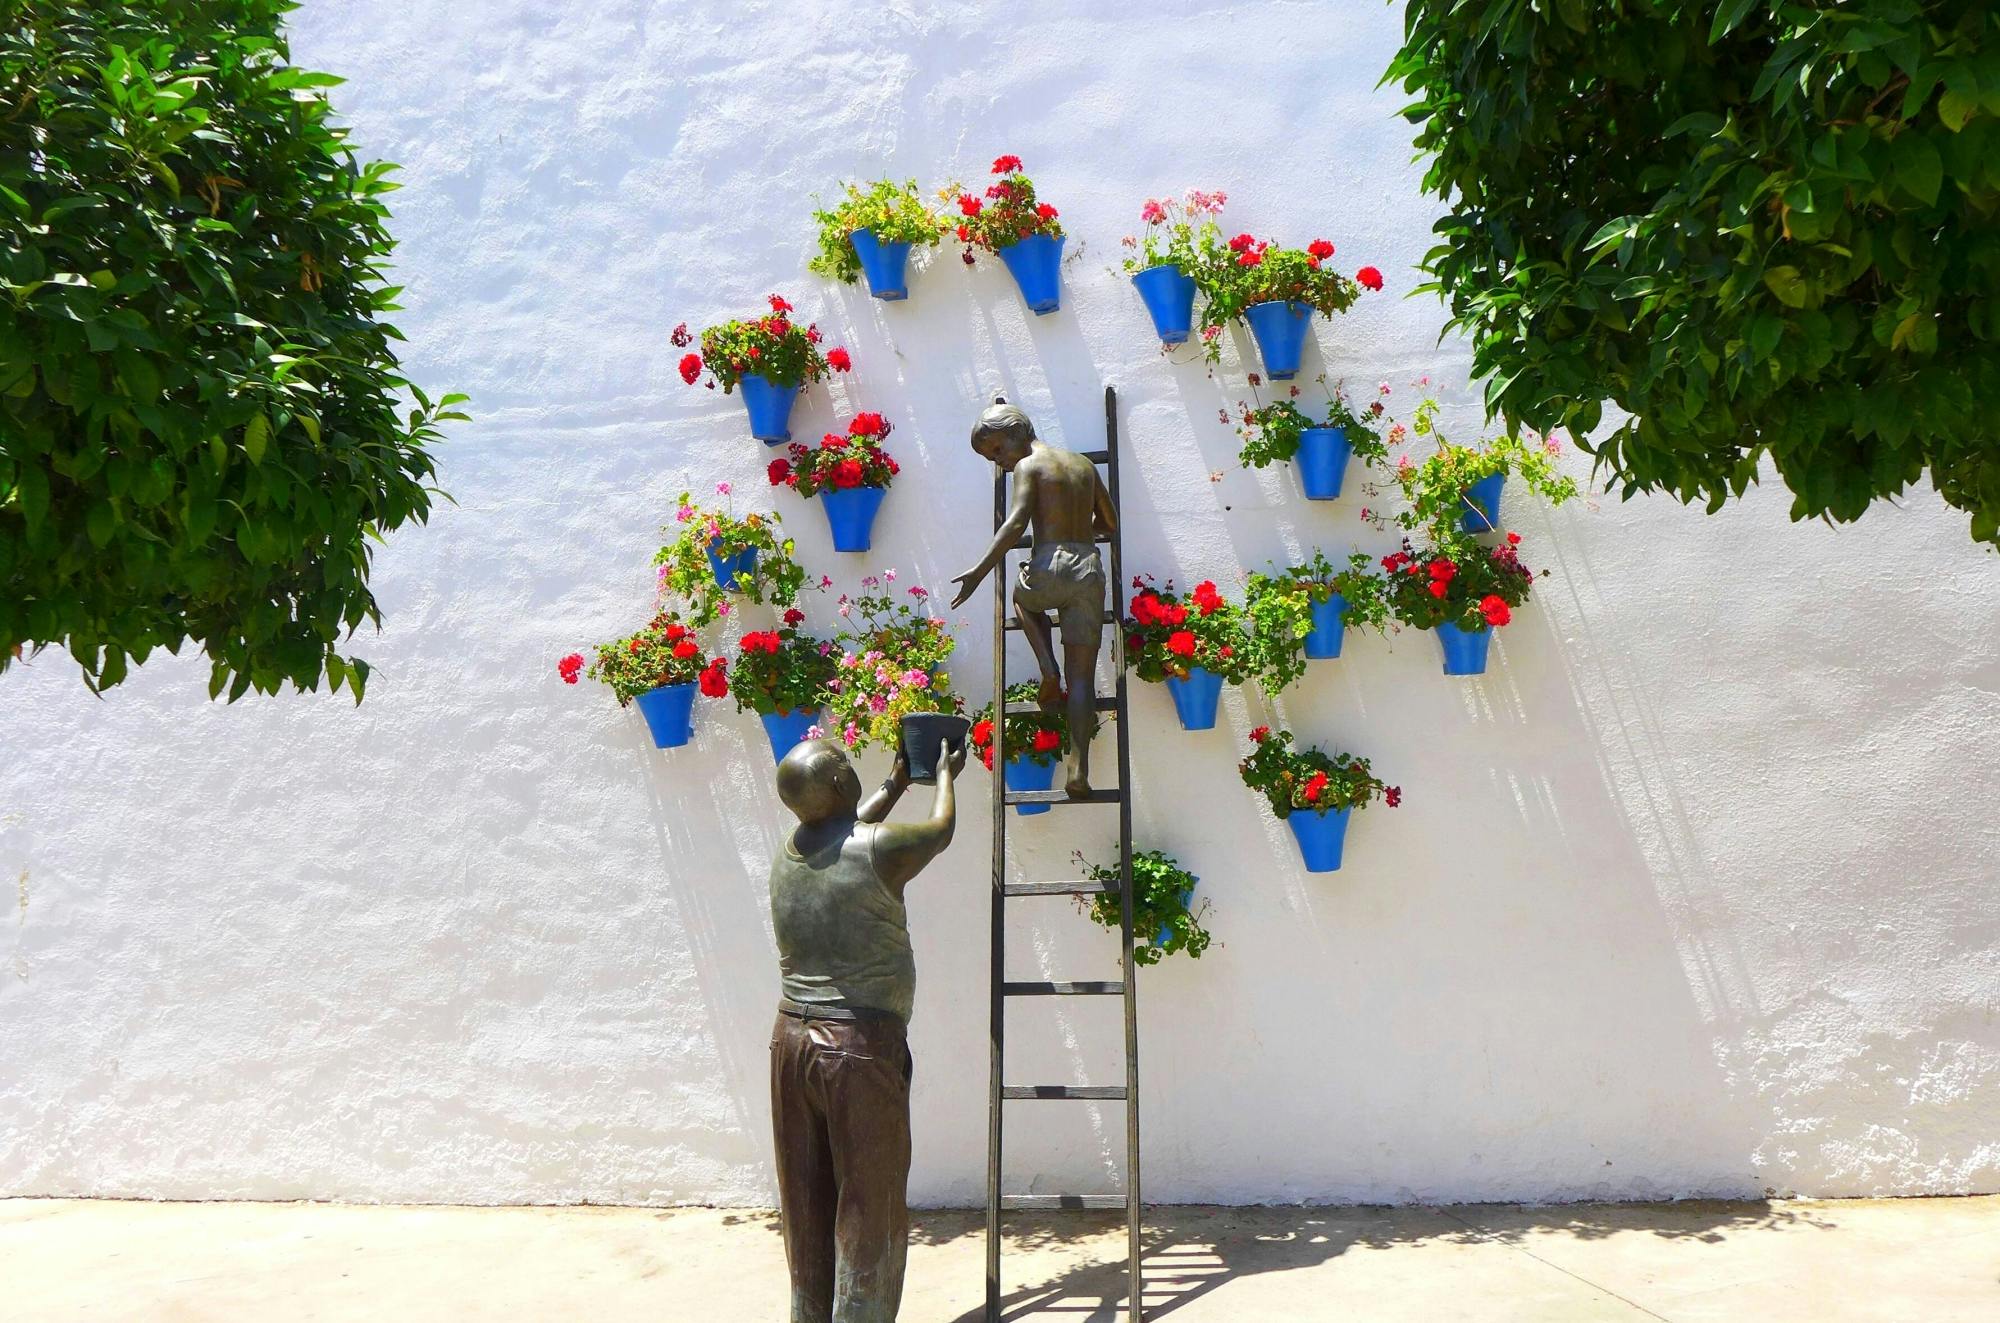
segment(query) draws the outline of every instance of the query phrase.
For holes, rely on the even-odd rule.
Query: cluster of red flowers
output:
[[[1323,771],[1317,771],[1307,781],[1302,788],[1303,796],[1308,804],[1317,804],[1320,796],[1324,791],[1330,779],[1327,773]]]
[[[725,671],[727,663],[725,658],[717,655],[700,674],[698,678],[699,689],[702,694],[711,698],[719,698],[728,695],[728,684]]]
[[[994,765],[993,735],[995,723],[991,719],[983,718],[973,724],[969,737],[974,747],[978,749],[984,766],[991,772]],[[1054,753],[1062,747],[1062,736],[1055,730],[1041,728],[1034,731],[1031,740],[1032,751],[1037,754]]]
[[[578,678],[585,664],[585,659],[581,653],[572,653],[558,660],[558,671],[564,683],[572,685],[578,683]]]
[[[672,654],[676,659],[685,660],[699,654],[700,648],[691,630],[676,621],[665,626],[664,636],[667,642],[672,645]],[[639,651],[642,640],[635,638],[630,645],[630,650],[635,653]]]
[[[857,413],[844,433],[826,433],[816,448],[793,442],[788,447],[790,458],[774,458],[766,468],[769,484],[788,486],[807,498],[827,489],[846,490],[864,486],[887,487],[900,470],[899,464],[879,444],[893,429],[880,412]]]
[[[1435,556],[1425,561],[1411,552],[1406,541],[1405,549],[1382,557],[1381,564],[1390,575],[1424,575],[1424,587],[1431,597],[1443,600],[1450,594],[1452,585],[1461,572],[1461,566],[1447,556]],[[1529,571],[1519,563],[1517,548],[1521,540],[1519,533],[1508,532],[1504,543],[1493,548],[1488,554],[1504,573],[1529,577]],[[1499,594],[1486,593],[1474,605],[1488,626],[1503,626],[1511,622],[1511,606]]]
[[[986,187],[984,199],[971,192],[961,192],[956,200],[962,219],[954,228],[957,239],[968,246],[962,258],[968,265],[974,261],[970,246],[977,245],[996,251],[1037,234],[1059,235],[1057,208],[1036,200],[1033,184],[1023,173],[1021,157],[1006,153],[993,160],[991,174],[1005,176]]]
[[[1265,251],[1270,247],[1269,241],[1259,241],[1247,233],[1241,233],[1228,241],[1227,248],[1236,255],[1237,266],[1253,267],[1262,264]]]
[[[739,649],[746,653],[762,652],[775,655],[781,650],[784,641],[779,631],[754,631],[745,634],[739,642]]]
[[[840,346],[821,355],[818,347],[825,338],[814,323],[800,328],[788,317],[795,309],[783,296],[774,293],[766,297],[771,311],[765,316],[710,327],[702,333],[702,353],[688,352],[678,360],[678,372],[685,383],[694,385],[705,369],[724,373],[725,384],[749,373],[761,373],[783,382],[818,380],[824,366],[843,373],[851,369],[851,356]],[[694,339],[683,322],[669,335],[675,347],[687,348]]]

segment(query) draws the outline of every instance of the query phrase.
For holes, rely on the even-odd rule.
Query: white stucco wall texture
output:
[[[1432,221],[1395,88],[1375,88],[1400,32],[1396,8],[1375,3],[803,3],[310,0],[293,22],[296,58],[348,77],[335,99],[367,152],[405,165],[395,209],[412,377],[473,398],[440,458],[455,504],[389,540],[375,574],[387,628],[356,643],[377,669],[364,705],[324,695],[209,703],[200,660],[164,658],[98,701],[55,652],[0,679],[0,856],[12,910],[0,935],[0,1194],[426,1201],[770,1204],[766,1046],[776,987],[764,872],[786,824],[755,718],[705,704],[693,746],[662,753],[602,689],[559,682],[557,657],[636,626],[650,605],[650,558],[677,491],[732,481],[739,509],[778,508],[811,564],[847,587],[872,570],[942,589],[988,539],[990,475],[965,442],[980,405],[1002,390],[1061,444],[1100,445],[1102,386],[1122,393],[1128,567],[1231,587],[1271,557],[1395,545],[1358,518],[1361,496],[1308,504],[1289,473],[1242,471],[1221,412],[1248,398],[1241,336],[1218,369],[1161,353],[1117,259],[1143,199],[1193,186],[1227,190],[1229,228],[1338,244],[1342,268],[1378,265],[1390,288],[1316,330],[1308,364],[1367,390],[1431,374],[1457,436],[1479,428],[1465,349],[1413,287]],[[1271,709],[1233,690],[1215,732],[1181,732],[1159,687],[1134,685],[1136,844],[1170,850],[1199,873],[1215,947],[1141,973],[1144,1188],[1154,1201],[1427,1201],[2000,1191],[2000,565],[1931,494],[1913,494],[1845,528],[1793,523],[1775,485],[1710,516],[1663,498],[1508,506],[1529,562],[1555,571],[1499,639],[1486,677],[1445,678],[1431,637],[1357,638]],[[853,351],[854,374],[805,395],[794,424],[809,437],[860,407],[887,413],[904,466],[866,555],[833,555],[821,512],[768,487],[738,399],[682,386],[667,332],[750,311],[779,290]],[[847,178],[979,179],[1000,152],[1017,152],[1071,231],[1062,311],[1031,318],[1001,267],[940,251],[895,305],[808,276],[812,199]],[[988,847],[985,773],[972,769],[955,845],[914,884],[916,1200],[976,1204],[984,1178]],[[1311,739],[1369,754],[1406,802],[1357,815],[1340,873],[1307,876],[1287,831],[1235,778],[1249,729],[1277,717]],[[1009,1186],[1038,1193],[1119,1189],[1121,1107],[1052,1102],[1010,1110]],[[1018,1082],[1106,1082],[1121,1070],[1116,999],[1029,1003],[1011,1022],[1009,1075]],[[1116,941],[1060,901],[1016,902],[1014,977],[1114,978]],[[1018,875],[1055,878],[1113,843],[1111,811],[1076,807],[1018,824]],[[987,691],[990,597],[962,612],[959,683]]]

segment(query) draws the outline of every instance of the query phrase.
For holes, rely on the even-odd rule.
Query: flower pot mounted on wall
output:
[[[1345,834],[1351,810],[1343,808],[1322,813],[1308,809],[1296,809],[1284,818],[1294,836],[1302,855],[1307,871],[1316,873],[1336,871],[1341,867]]]
[[[906,265],[912,244],[901,241],[880,242],[871,230],[863,229],[852,232],[849,237],[872,295],[887,302],[907,299]]]
[[[1163,346],[1183,345],[1189,339],[1196,286],[1192,278],[1183,274],[1177,264],[1167,263],[1142,270],[1133,275],[1132,281],[1143,301]]]
[[[1444,653],[1444,673],[1448,675],[1476,675],[1485,673],[1493,631],[1491,627],[1483,627],[1474,631],[1467,631],[1449,622],[1443,622],[1435,628]]]
[[[1308,427],[1300,433],[1299,447],[1295,457],[1304,493],[1310,500],[1334,500],[1340,496],[1351,453],[1351,447],[1344,427]]]
[[[1271,301],[1252,305],[1243,312],[1256,341],[1268,377],[1274,380],[1285,380],[1294,377],[1299,369],[1312,312],[1310,305],[1300,302]]]
[[[1335,659],[1340,657],[1344,639],[1344,614],[1347,605],[1344,597],[1336,592],[1323,602],[1313,602],[1310,607],[1311,628],[1304,640],[1304,653],[1308,659]]]
[[[693,706],[698,684],[691,682],[663,686],[639,695],[634,700],[647,724],[656,748],[684,747],[691,740]]]
[[[790,750],[805,739],[807,730],[816,723],[820,714],[815,710],[801,709],[786,713],[761,713],[760,718],[775,760],[780,762]]]
[[[881,487],[857,487],[848,489],[830,488],[821,492],[819,497],[828,519],[834,550],[838,552],[864,552],[870,550],[872,525],[887,490]]]
[[[1495,530],[1499,525],[1499,510],[1506,476],[1505,471],[1493,474],[1470,485],[1461,496],[1461,523],[1463,530],[1469,533],[1480,533]]]
[[[1056,766],[1054,762],[1039,763],[1028,757],[1016,757],[1007,759],[1003,771],[1006,788],[1012,791],[1047,791],[1052,789]],[[1048,804],[1016,804],[1015,811],[1023,817],[1048,812],[1052,806]]]
[[[1060,304],[1060,260],[1066,238],[1036,234],[997,251],[1013,277],[1028,308],[1038,316],[1057,311]]]
[[[723,555],[720,540],[710,540],[706,550],[718,588],[724,591],[739,591],[743,585],[738,582],[739,577],[748,578],[754,575],[758,548],[748,547],[729,555]]]
[[[899,734],[901,749],[908,765],[911,782],[918,784],[935,783],[940,745],[947,742],[953,751],[964,748],[970,727],[969,721],[962,716],[938,713],[914,713],[901,718]]]
[[[747,411],[753,437],[771,445],[790,441],[789,418],[800,390],[799,386],[780,387],[760,375],[746,373],[737,383]]]
[[[1210,730],[1215,726],[1223,678],[1200,667],[1193,667],[1186,678],[1170,675],[1165,679],[1183,730]]]

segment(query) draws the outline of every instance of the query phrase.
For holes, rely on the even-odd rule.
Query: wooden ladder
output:
[[[1109,545],[1109,611],[1114,693],[1096,701],[1096,711],[1113,713],[1117,748],[1117,786],[1093,790],[1087,799],[1071,799],[1064,790],[1010,791],[1003,784],[1005,719],[996,720],[993,734],[989,1120],[986,1225],[986,1320],[1001,1321],[1001,1216],[1006,1211],[1124,1208],[1128,1233],[1128,1320],[1142,1320],[1141,1203],[1133,905],[1129,735],[1123,631],[1122,515],[1115,389],[1104,388],[1106,443],[1102,450],[1080,452],[1106,470],[1106,483],[1119,530],[1096,541]],[[1004,961],[1007,902],[1016,898],[1104,894],[1114,888],[1091,880],[1009,882],[1007,875],[1008,806],[1025,804],[1117,804],[1119,820],[1118,892],[1121,898],[1121,979],[1117,981],[1009,982]],[[1009,1101],[1096,1100],[1125,1102],[1127,1159],[1125,1194],[1009,1195],[1001,1191],[1003,1111]],[[1125,1082],[1120,1086],[1010,1085],[1004,1081],[1005,1019],[1009,1000],[1020,997],[1116,995],[1123,998]],[[994,594],[994,711],[1001,714],[1036,710],[1035,703],[1007,703],[1006,635],[1021,628],[1008,608],[1010,577],[1005,560],[996,570]],[[993,495],[996,533],[1008,515],[1006,472],[996,468]]]

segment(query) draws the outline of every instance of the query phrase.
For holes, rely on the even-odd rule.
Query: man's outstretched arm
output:
[[[864,823],[879,823],[885,819],[910,784],[907,760],[900,748],[895,756],[890,776],[876,791],[861,802],[856,813],[857,820]]]
[[[955,825],[954,778],[966,762],[966,748],[962,745],[954,752],[945,747],[939,748],[937,781],[931,814],[925,822],[905,824],[882,824],[875,828],[872,850],[876,871],[885,883],[898,892],[952,842]]]
[[[1012,504],[1009,513],[982,559],[971,569],[955,577],[952,582],[962,585],[950,604],[954,608],[962,605],[985,577],[1021,539],[1031,526],[1033,514],[1033,473],[1024,466],[1017,466],[1014,472]]]

